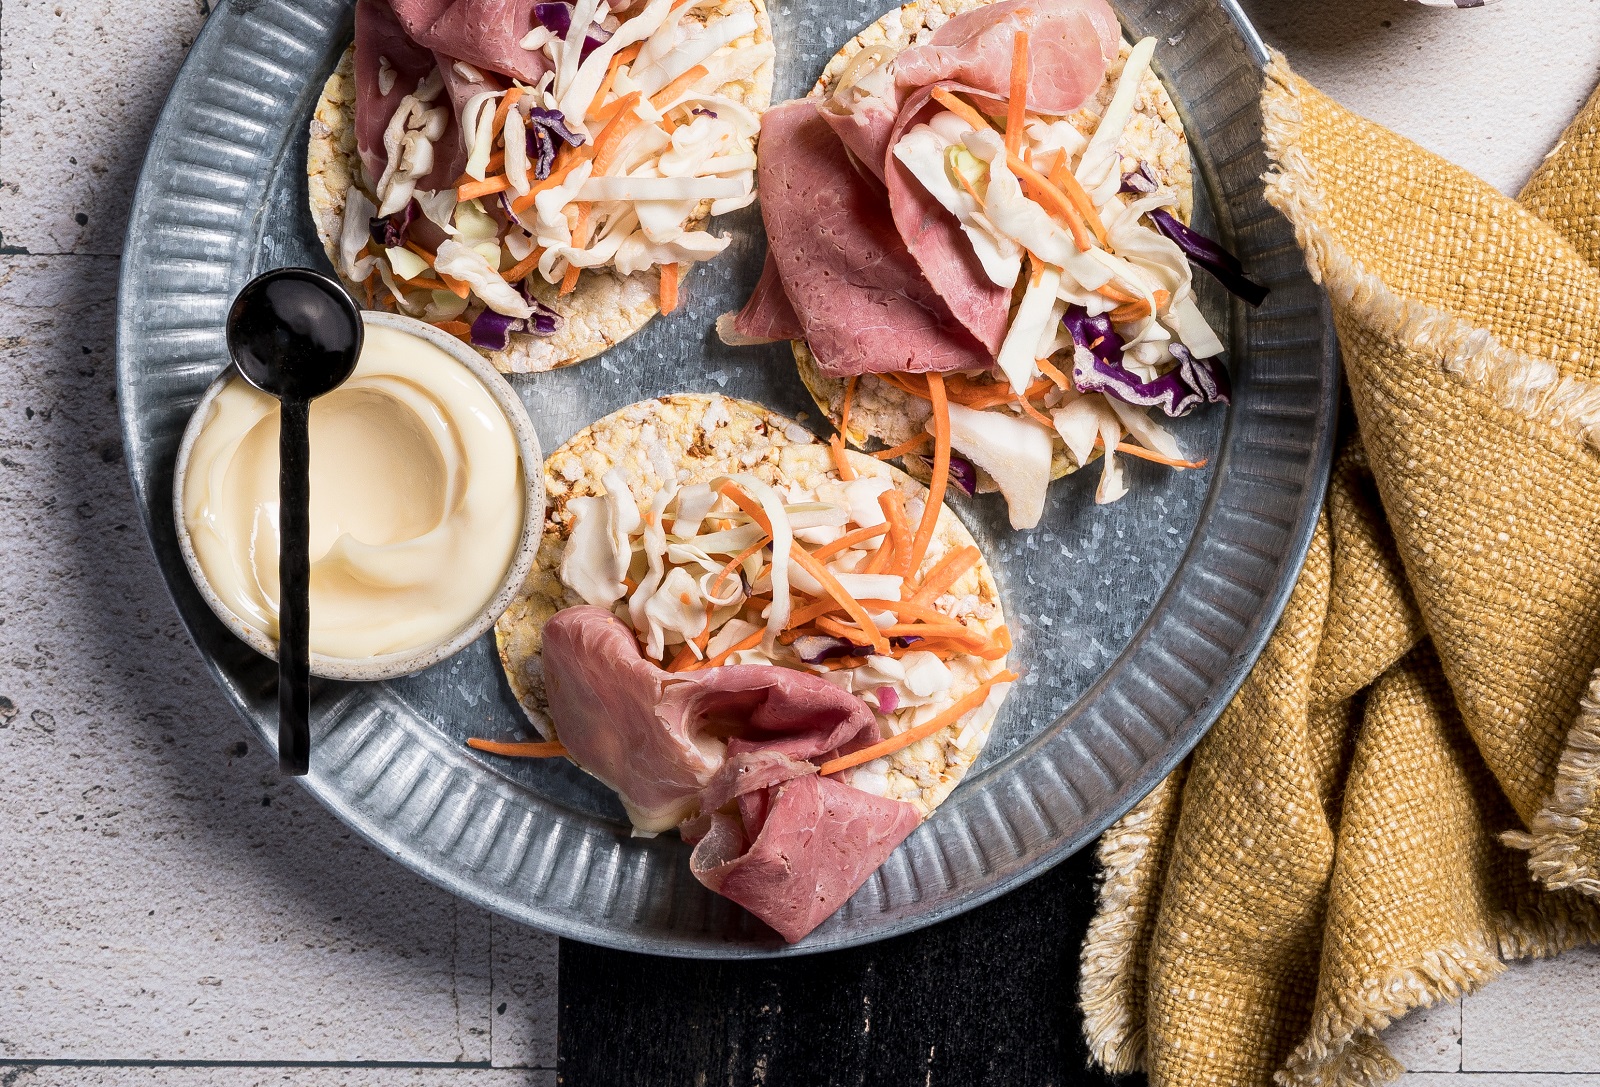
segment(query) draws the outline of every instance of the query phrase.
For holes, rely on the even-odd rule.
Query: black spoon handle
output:
[[[279,530],[280,534],[279,707],[279,770],[294,776],[308,773],[310,747],[309,714],[309,401],[287,396],[281,400]]]

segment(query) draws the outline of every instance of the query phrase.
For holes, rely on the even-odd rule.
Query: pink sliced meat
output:
[[[764,791],[798,777],[816,773],[818,768],[814,763],[793,758],[779,751],[756,749],[729,755],[700,796],[702,812],[712,812],[753,792]],[[690,835],[685,833],[685,839],[689,841]]]
[[[995,284],[986,273],[958,220],[939,203],[892,153],[884,162],[884,177],[892,218],[899,233],[924,275],[952,313],[994,356],[999,354],[1008,327],[1012,288]],[[914,91],[905,101],[887,144],[891,149],[914,124],[925,122],[941,109],[931,96],[932,86]],[[962,91],[973,90],[960,85],[938,84]]]
[[[583,605],[558,612],[544,627],[542,657],[546,696],[561,741],[582,767],[618,793],[635,825],[654,830],[668,829],[696,810],[697,797],[723,761],[723,743],[703,730],[703,722],[681,714],[670,719],[657,712],[671,675],[644,658],[630,628],[606,610]]]
[[[620,794],[635,823],[647,829],[665,829],[692,813],[727,754],[737,756],[760,750],[792,761],[852,749],[877,740],[877,722],[864,701],[814,675],[777,667],[735,666],[674,675],[643,657],[630,627],[604,609],[582,605],[559,612],[545,625],[542,655],[546,695],[559,737],[579,764]]]
[[[386,160],[383,137],[390,119],[403,98],[414,91],[418,85],[436,67],[433,54],[410,39],[394,11],[385,0],[358,0],[355,16],[355,72],[357,96],[356,127],[357,148],[371,184],[375,185],[385,172]],[[379,73],[384,60],[396,75],[388,94],[381,93]]]
[[[750,297],[735,319],[734,331],[750,342],[769,342],[799,338],[803,333],[799,318],[785,293],[775,257],[769,248],[760,279]]]
[[[810,101],[800,100],[773,107],[763,117],[759,169],[763,219],[786,294],[822,371],[835,378],[870,372],[917,372],[983,369],[992,365],[993,355],[957,320],[932,286],[896,231],[883,190],[851,168],[841,143]]]
[[[1011,63],[1016,30],[1029,31],[1029,107],[1032,111],[1066,115],[1088,102],[1102,85],[1107,64],[1118,54],[1120,27],[1105,0],[1003,0],[961,14],[942,25],[926,44],[905,49],[890,62],[891,81],[883,94],[864,98],[846,112],[823,105],[820,110],[853,155],[882,180],[903,111],[920,107],[912,99],[916,92],[938,83],[952,83],[994,99],[1009,100]]]
[[[688,673],[665,690],[657,706],[658,715],[673,728],[695,727],[728,737],[729,755],[760,749],[774,751],[798,759],[811,758],[877,741],[879,732],[872,711],[860,698],[810,673],[780,667],[741,665]]]
[[[791,943],[802,939],[837,910],[888,857],[919,823],[919,814],[911,805],[869,794],[829,778],[809,775],[791,779],[760,794],[748,793],[741,797],[742,819],[718,812],[692,854],[690,866],[700,882],[749,910]],[[761,805],[746,805],[745,799],[760,795]]]
[[[463,61],[475,67],[513,77],[533,85],[550,66],[543,53],[522,49],[520,42],[536,24],[532,14],[536,0],[393,0],[395,11],[411,38],[422,46]]]
[[[855,103],[847,112],[827,101],[818,104],[819,113],[858,163],[885,183],[896,229],[930,286],[958,322],[993,355],[998,354],[1008,323],[1011,290],[990,282],[954,217],[945,211],[894,157],[891,149],[907,129],[938,111],[930,99],[933,87],[942,85],[984,102],[998,114],[1010,93],[1010,76],[1016,31],[1029,32],[1028,106],[1038,112],[1067,114],[1087,103],[1100,88],[1108,62],[1115,57],[1120,39],[1118,23],[1104,0],[1004,0],[961,14],[941,26],[926,44],[905,49],[890,62],[884,91]]]
[[[1118,55],[1121,27],[1106,0],[1004,0],[960,14],[937,29],[927,44],[902,51],[893,61],[895,83],[902,95],[938,82],[954,81],[1001,98],[1008,98],[1015,31],[1028,30],[1029,52],[1028,107],[1035,112],[1064,115],[1084,105],[1101,86],[1108,63]]]

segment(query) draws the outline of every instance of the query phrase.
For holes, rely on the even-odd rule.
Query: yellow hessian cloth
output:
[[[1262,97],[1270,201],[1288,217],[1332,305],[1359,432],[1342,449],[1306,565],[1275,633],[1239,694],[1186,764],[1104,836],[1101,905],[1083,951],[1083,1006],[1093,1055],[1112,1071],[1147,1070],[1154,1085],[1380,1083],[1401,1071],[1375,1034],[1410,1009],[1459,996],[1493,979],[1507,959],[1549,955],[1600,936],[1600,685],[1591,675],[1600,659],[1600,94],[1590,102],[1517,201],[1328,99],[1273,58]]]

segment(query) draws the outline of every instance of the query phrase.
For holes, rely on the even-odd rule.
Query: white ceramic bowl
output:
[[[370,310],[361,314],[366,325],[415,335],[451,355],[478,378],[502,410],[511,426],[520,457],[524,492],[524,515],[518,544],[510,565],[493,596],[472,620],[447,639],[405,651],[365,658],[338,658],[312,652],[309,668],[314,675],[338,680],[373,681],[394,678],[420,671],[452,656],[486,632],[510,604],[532,566],[542,533],[545,506],[543,459],[539,441],[519,397],[504,378],[479,353],[456,338],[413,318]],[[245,623],[227,608],[208,582],[196,556],[184,516],[184,489],[191,452],[215,397],[227,382],[237,377],[236,368],[230,365],[209,387],[193,413],[182,438],[174,472],[173,511],[180,548],[189,573],[209,606],[233,633],[263,655],[276,660],[276,642]]]

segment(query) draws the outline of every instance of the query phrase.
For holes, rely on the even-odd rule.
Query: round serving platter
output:
[[[1183,114],[1197,162],[1196,224],[1225,240],[1272,293],[1259,310],[1242,306],[1197,274],[1204,308],[1228,343],[1235,401],[1181,419],[1175,429],[1186,452],[1212,458],[1207,470],[1178,473],[1127,459],[1132,494],[1108,507],[1093,504],[1096,467],[1056,484],[1039,528],[1011,533],[998,495],[952,502],[995,566],[1016,643],[1017,684],[974,771],[837,914],[793,947],[693,879],[678,837],[632,838],[615,796],[562,759],[518,762],[481,757],[464,746],[465,737],[523,732],[524,720],[501,675],[490,636],[416,677],[370,685],[319,682],[313,689],[313,756],[307,788],[379,849],[451,891],[515,919],[576,939],[643,952],[705,957],[787,956],[869,942],[939,921],[1003,893],[1079,849],[1159,781],[1198,740],[1235,691],[1274,625],[1305,554],[1329,470],[1337,405],[1337,350],[1324,298],[1307,273],[1288,223],[1264,202],[1258,99],[1266,50],[1232,0],[1128,0],[1116,5],[1130,37],[1158,36],[1157,67]],[[135,199],[124,256],[118,322],[119,391],[128,463],[148,534],[179,611],[223,689],[265,742],[275,739],[275,666],[230,635],[191,583],[175,538],[171,501],[173,464],[187,416],[226,361],[222,324],[231,297],[254,273],[288,264],[326,267],[306,205],[305,131],[321,87],[352,35],[352,0],[224,0],[192,48],[155,130]],[[683,306],[597,359],[556,372],[512,377],[546,449],[554,449],[584,425],[632,401],[673,392],[716,392],[753,399],[827,431],[799,381],[786,345],[728,349],[713,334],[715,317],[742,304],[759,275],[764,245],[757,208],[722,220],[734,244],[685,278]],[[887,8],[883,0],[787,0],[770,5],[777,47],[776,101],[806,93],[831,53]]]

